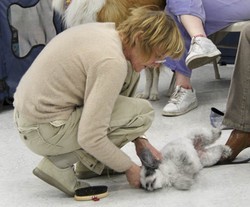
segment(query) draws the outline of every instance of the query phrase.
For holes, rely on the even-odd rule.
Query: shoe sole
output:
[[[74,196],[74,193],[73,193],[65,188],[65,187],[55,180],[50,176],[42,171],[38,168],[36,168],[33,170],[33,174],[45,182],[49,184],[62,191],[66,194],[72,197]]]
[[[165,116],[177,116],[182,115],[198,107],[198,103],[196,102],[192,103],[185,111],[179,112],[164,112],[163,110],[162,115]]]
[[[194,56],[188,60],[186,60],[186,64],[189,69],[194,69],[202,66],[212,62],[214,60],[221,55],[221,52],[217,51],[212,53],[211,53],[206,56],[201,55],[199,56]]]

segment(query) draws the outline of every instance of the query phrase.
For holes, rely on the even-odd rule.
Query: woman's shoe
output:
[[[191,43],[189,51],[185,61],[189,69],[192,69],[203,66],[204,65],[210,63],[215,59],[221,55],[221,53],[214,44],[211,40],[205,37],[193,37],[191,41]]]
[[[72,167],[70,167],[63,169],[59,168],[55,165],[47,158],[43,158],[42,160],[37,167],[33,170],[33,174],[35,175],[47,183],[53,186],[62,191],[66,194],[73,197],[75,194],[75,190],[76,190],[80,188],[85,188],[90,186],[89,184],[82,181],[78,181],[76,176]]]
[[[250,147],[250,132],[245,132],[238,130],[234,129],[231,133],[230,137],[229,138],[226,143],[226,145],[230,147],[232,151],[232,153],[230,157],[225,160],[221,160],[220,163],[224,163],[228,162],[228,163],[234,160],[240,152],[249,147]]]

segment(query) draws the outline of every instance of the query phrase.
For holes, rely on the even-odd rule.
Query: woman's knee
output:
[[[147,125],[151,125],[152,122],[154,117],[154,110],[152,106],[149,101],[143,99],[135,98],[120,96],[117,101],[113,112],[112,115],[110,124],[111,128],[116,128],[120,126],[127,127],[134,127],[136,128]]]
[[[139,106],[141,110],[139,112],[138,117],[141,117],[144,123],[143,124],[144,126],[148,126],[148,127],[152,124],[154,117],[154,110],[150,102],[146,100],[142,99],[137,100],[140,102],[138,105]]]

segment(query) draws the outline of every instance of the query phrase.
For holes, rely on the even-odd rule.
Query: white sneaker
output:
[[[197,107],[198,105],[197,99],[196,97],[195,90],[189,89],[185,89],[180,86],[176,86],[174,93],[172,94],[168,103],[163,109],[163,110],[162,114],[166,116],[176,116],[184,114]]]
[[[187,58],[186,56],[186,61],[185,61],[188,68],[193,69],[202,66],[211,62],[219,56],[221,55],[221,53],[214,44],[211,40],[205,37],[193,37],[191,41],[190,49],[189,50]]]

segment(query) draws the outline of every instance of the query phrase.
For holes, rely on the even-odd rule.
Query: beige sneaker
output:
[[[70,196],[74,196],[75,194],[75,190],[81,188],[89,187],[89,184],[84,182],[78,181],[73,169],[73,167],[69,167],[64,169],[59,168],[55,165],[48,159],[44,157],[37,167],[33,170],[33,174],[35,175],[44,181],[62,191],[68,195]]]
[[[107,167],[104,168],[103,172],[99,175],[92,171],[88,169],[85,165],[80,162],[78,162],[77,164],[76,162],[75,169],[76,176],[80,179],[87,179],[99,176],[103,176],[105,175],[109,176],[122,174],[124,173],[120,173],[113,170]]]

